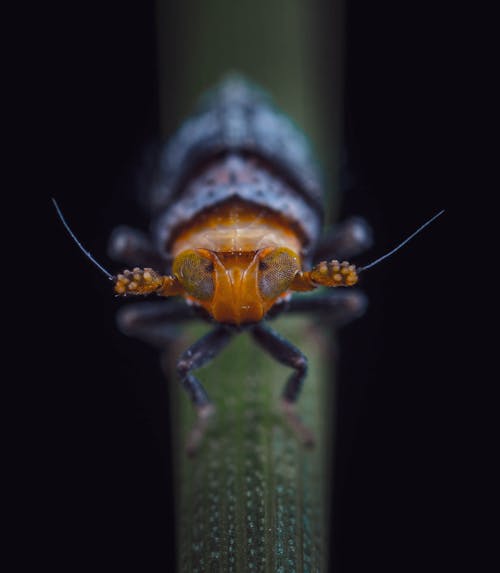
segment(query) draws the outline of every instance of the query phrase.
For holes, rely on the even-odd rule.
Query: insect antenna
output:
[[[391,256],[404,246],[424,229],[445,212],[444,208],[428,220],[422,225],[414,232],[390,251],[368,264],[357,269],[358,273],[366,270],[373,267],[385,259]]]
[[[106,275],[109,280],[114,280],[113,275],[106,270],[90,253],[90,252],[86,250],[73,232],[66,221],[55,199],[52,197],[52,201],[59,217],[64,226],[74,241],[80,249],[86,256],[92,262]]]

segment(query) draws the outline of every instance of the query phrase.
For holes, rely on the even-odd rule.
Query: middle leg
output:
[[[272,307],[267,315],[267,319],[273,319],[278,317],[285,313],[306,313],[314,316],[316,322],[327,322],[335,327],[342,326],[359,317],[364,314],[367,306],[367,297],[359,290],[334,290],[327,292],[321,292],[317,294],[296,294],[290,299],[279,302]]]
[[[188,306],[184,301],[174,300],[163,300],[161,301],[143,301],[122,306],[118,311],[116,319],[119,330],[124,334],[131,337],[137,338],[158,348],[163,349],[178,336],[178,324],[196,318],[196,313],[193,307]]]
[[[366,295],[358,289],[354,290],[334,290],[329,292],[309,295],[295,296],[290,300],[287,310],[289,312],[299,313],[303,312],[310,315],[314,315],[315,321],[327,322],[335,327],[342,326],[363,315],[367,307],[368,303]]]
[[[321,238],[313,256],[315,262],[317,261],[334,257],[338,259],[350,258],[370,248],[373,242],[373,238],[371,229],[367,222],[361,217],[352,217],[337,225]]]

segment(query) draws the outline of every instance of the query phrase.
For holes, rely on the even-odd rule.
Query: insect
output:
[[[128,227],[114,229],[108,250],[112,258],[134,266],[114,277],[83,249],[56,206],[65,226],[82,250],[114,283],[114,292],[121,297],[155,294],[167,300],[126,305],[119,310],[117,320],[120,331],[164,348],[172,338],[172,325],[193,318],[200,318],[212,323],[213,329],[184,352],[177,361],[178,375],[196,410],[198,421],[188,441],[188,451],[195,451],[214,407],[194,371],[210,362],[240,331],[249,331],[255,342],[276,360],[293,370],[282,391],[281,406],[288,420],[304,443],[311,444],[314,438],[296,414],[296,404],[307,373],[307,358],[302,352],[269,326],[268,322],[282,313],[306,312],[327,315],[333,324],[344,323],[362,314],[366,299],[360,291],[335,287],[352,287],[358,282],[359,274],[391,255],[438,216],[440,212],[394,249],[365,267],[357,267],[341,259],[354,256],[371,244],[371,232],[361,218],[352,218],[322,236],[324,196],[320,177],[307,139],[289,119],[275,108],[266,94],[239,77],[230,77],[202,99],[194,115],[186,121],[163,149],[147,199],[152,219],[150,235]],[[293,298],[293,292],[315,291],[319,287],[334,289],[307,297]]]

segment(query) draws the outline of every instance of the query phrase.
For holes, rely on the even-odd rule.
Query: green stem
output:
[[[317,441],[314,449],[304,449],[290,430],[278,410],[279,396],[289,371],[269,358],[244,334],[237,337],[226,351],[198,374],[217,407],[217,413],[195,458],[189,458],[182,446],[194,420],[193,409],[183,391],[175,387],[173,400],[174,438],[176,446],[176,488],[180,571],[325,571],[326,541],[326,523],[328,460],[328,420],[325,416],[325,404],[331,409],[331,397],[322,381],[327,377],[323,369],[322,335],[306,319],[281,319],[276,328],[304,350],[310,361],[309,375],[300,402],[300,413],[305,423],[314,431]],[[182,347],[201,334],[199,326],[178,347]]]
[[[230,571],[308,572],[327,570],[328,516],[331,462],[332,396],[328,337],[304,319],[284,318],[272,325],[295,344],[309,357],[310,368],[299,403],[299,414],[316,435],[317,443],[313,450],[305,450],[289,430],[278,411],[278,398],[290,371],[273,361],[244,334],[237,337],[213,363],[197,372],[218,410],[198,454],[193,460],[186,456],[184,445],[194,419],[193,409],[185,393],[176,385],[172,389],[172,412],[176,476],[178,567],[181,572]],[[229,0],[188,0],[171,5],[158,0],[160,106],[165,136],[189,113],[197,96],[232,70],[241,72],[271,92],[276,102],[314,140],[330,182],[336,179],[338,151],[338,130],[325,129],[325,125],[338,125],[338,106],[340,91],[330,94],[322,75],[340,69],[340,49],[335,55],[336,62],[326,60],[322,49],[335,37],[340,48],[340,3],[293,0],[256,0],[246,3]],[[194,327],[171,349],[172,381],[176,379],[174,367],[175,358],[203,331],[203,327]],[[177,72],[175,81],[170,77],[174,36]],[[331,21],[328,37],[321,37],[322,18]],[[341,82],[340,74],[335,80],[338,87]]]

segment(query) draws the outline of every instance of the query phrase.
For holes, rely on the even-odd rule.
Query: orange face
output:
[[[292,250],[284,247],[268,247],[256,251],[238,252],[217,252],[206,249],[189,249],[177,254],[173,264],[173,273],[182,285],[188,297],[204,307],[216,321],[236,325],[259,322],[278,299],[284,295],[300,268],[300,257]]]

